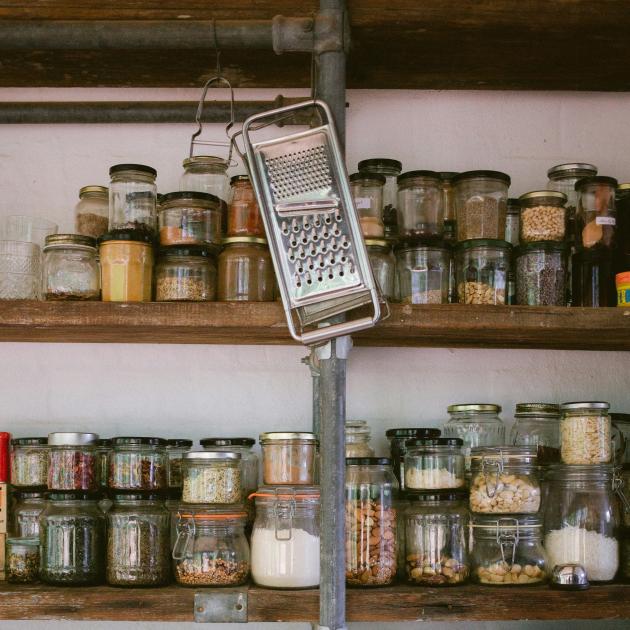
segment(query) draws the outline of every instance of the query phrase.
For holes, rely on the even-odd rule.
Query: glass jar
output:
[[[95,448],[95,444],[98,439],[98,435],[93,433],[81,433],[57,432],[48,434],[49,457],[48,480],[48,489],[60,491],[98,491],[98,483]]]
[[[47,438],[43,437],[33,438],[16,438],[11,441],[12,448],[10,458],[10,464],[11,468],[10,479],[12,486],[19,489],[25,488],[36,489],[43,489],[47,487],[48,469],[48,457]]]
[[[54,585],[90,585],[102,583],[105,573],[106,521],[95,500],[90,500],[87,494],[52,493],[49,502],[40,519],[40,538],[41,546],[40,577],[44,582]]]
[[[215,263],[208,250],[203,247],[183,247],[175,246],[161,249],[155,272],[156,276],[156,301],[213,301],[216,297],[217,272]]]
[[[40,299],[42,284],[41,261],[41,249],[37,243],[11,240],[0,240],[0,300],[21,300],[26,299],[31,300]]]
[[[583,178],[575,184],[575,189],[579,194],[578,204],[576,214],[576,243],[579,248],[590,249],[594,248],[611,251],[615,241],[616,219],[615,193],[618,182],[613,177],[599,176]]]
[[[238,175],[231,178],[230,182],[231,190],[230,200],[228,208],[227,237],[235,237],[239,236],[265,238],[266,234],[262,217],[250,179],[248,175]]]
[[[43,268],[44,288],[44,295],[46,300],[100,300],[100,271],[97,259],[96,241],[93,237],[70,234],[54,234],[46,237],[46,244],[43,250],[44,254]]]
[[[241,506],[215,508],[208,506],[190,509],[182,505],[177,515],[176,540],[172,553],[175,578],[179,585],[193,587],[238,586],[247,582],[250,568],[250,551],[245,532],[246,515]]]
[[[470,508],[473,513],[508,514],[533,514],[539,511],[541,503],[541,492],[536,448],[515,446],[476,447],[471,450],[471,467],[472,479],[470,491]]]
[[[169,490],[181,490],[183,486],[183,476],[182,472],[183,466],[183,456],[193,447],[193,441],[189,439],[168,439],[166,449],[168,465],[167,472],[167,480]]]
[[[11,516],[13,523],[11,530],[14,535],[20,538],[38,538],[40,533],[39,519],[46,506],[47,494],[42,492],[14,492],[15,502],[11,512]]]
[[[374,277],[383,297],[388,301],[393,301],[395,298],[395,276],[396,260],[392,252],[391,244],[387,240],[365,239],[365,244],[367,248],[368,254]]]
[[[212,245],[220,248],[222,238],[221,227],[222,216],[220,199],[213,195],[202,192],[191,191],[170,192],[162,197],[159,214],[159,236],[160,244],[164,246],[184,245],[203,246]]]
[[[551,190],[543,190],[526,193],[519,198],[521,208],[519,237],[521,244],[540,241],[553,241],[564,242],[566,235],[566,209],[567,197],[564,193]]]
[[[315,480],[315,476],[318,442],[316,434],[307,432],[268,432],[260,435],[259,440],[262,450],[263,472],[263,484],[268,485],[312,485]]]
[[[465,470],[464,457],[462,452],[463,442],[462,438],[436,438],[428,440],[418,439],[407,440],[404,466],[405,472],[405,489],[410,491],[443,490],[459,488],[465,486]]]
[[[255,443],[254,438],[243,438],[235,437],[233,438],[205,438],[200,440],[200,444],[205,450],[219,452],[235,452],[241,454],[241,461],[242,485],[245,496],[254,491],[258,488],[259,462],[258,454],[253,451]]]
[[[583,566],[590,582],[607,582],[613,580],[619,565],[619,548],[616,530],[620,523],[617,501],[613,489],[613,467],[609,465],[555,465],[548,468],[547,478],[549,485],[545,511],[545,546],[551,566],[575,562]]]
[[[81,188],[79,192],[79,201],[75,207],[75,229],[77,234],[91,237],[97,239],[108,231],[109,219],[109,191],[107,187],[96,185],[89,185]]]
[[[559,432],[560,406],[556,404],[544,403],[518,403],[516,406],[515,421],[511,431],[510,443],[516,446],[537,447],[538,464],[542,465],[560,462],[560,441]]]
[[[108,485],[110,489],[120,492],[148,492],[153,493],[167,490],[167,479],[168,459],[166,453],[166,440],[158,437],[117,437],[112,439],[112,448],[109,458],[109,468]]]
[[[217,300],[222,301],[273,301],[274,297],[273,293],[275,277],[271,258],[266,240],[252,237],[231,237],[224,240],[225,247],[218,259],[218,281]]]
[[[448,303],[449,291],[450,261],[451,255],[448,249],[439,247],[417,246],[403,246],[396,251],[396,269],[398,281],[399,299],[404,304],[439,304]]]
[[[608,412],[610,405],[606,402],[594,401],[596,402],[574,402],[561,404],[560,436],[561,456],[563,464],[579,465],[594,464],[606,464],[612,461],[612,448],[611,419]]]
[[[120,164],[110,167],[109,172],[111,181],[109,191],[109,230],[129,230],[138,231],[155,237],[157,225],[157,214],[156,210],[157,192],[156,182],[157,171],[151,167],[139,164]]]
[[[237,452],[204,451],[184,453],[182,472],[183,483],[182,502],[189,504],[231,504],[243,502],[243,492],[241,468],[241,454]]]
[[[443,236],[445,244],[452,245],[457,241],[456,228],[455,191],[453,184],[453,179],[460,173],[456,172],[439,172],[440,180],[440,186],[442,194],[442,200],[444,212],[444,232]]]
[[[506,174],[495,171],[478,170],[463,172],[454,178],[457,231],[457,241],[463,241],[474,239],[503,239],[505,235],[508,189],[512,179]]]
[[[517,301],[519,305],[538,306],[566,306],[567,282],[566,250],[564,243],[556,243],[548,241],[523,244],[516,252],[516,271]]]
[[[508,198],[507,204],[505,238],[504,240],[510,243],[514,247],[519,246],[520,221],[521,207],[519,199],[515,198]]]
[[[255,495],[256,516],[251,539],[251,571],[254,582],[259,586],[283,589],[318,588],[320,580],[320,492],[317,486],[284,486],[280,488],[272,486],[262,486]]]
[[[553,562],[547,562],[547,555],[542,545],[543,531],[541,518],[534,516],[502,517],[490,516],[475,516],[472,525],[472,538],[471,557],[473,565],[473,575],[479,584],[495,586],[516,586],[541,584],[547,580],[549,570],[555,566]]]
[[[467,550],[467,535],[469,516],[465,501],[465,495],[458,493],[433,493],[411,494],[406,496],[407,505],[404,515],[406,580],[410,583],[431,586],[447,586],[460,584],[466,581],[470,573],[470,566]]]
[[[459,304],[482,304],[505,305],[512,247],[507,241],[488,239],[474,239],[458,243],[456,250],[456,272]]]
[[[30,584],[38,582],[40,562],[40,543],[39,538],[35,537],[21,538],[7,538],[6,543],[6,558],[5,565],[7,582],[15,584]]]
[[[630,183],[620,183],[617,188],[616,208],[617,212],[615,260],[615,273],[618,274],[630,271]]]
[[[384,176],[375,173],[357,172],[349,176],[351,192],[356,210],[358,215],[362,233],[365,238],[384,238],[383,212],[383,191],[386,180]]]
[[[103,490],[107,489],[108,485],[108,459],[112,444],[112,439],[98,439],[95,443],[95,448],[97,472],[98,486]]]
[[[358,165],[359,172],[364,172],[370,174],[377,174],[385,177],[385,183],[383,189],[383,214],[384,234],[385,238],[398,238],[397,193],[397,178],[402,171],[402,165],[400,161],[394,159],[382,158],[373,158],[360,161]]]
[[[192,156],[183,161],[184,172],[180,179],[180,191],[195,191],[210,194],[226,202],[228,199],[228,190],[229,186],[227,172],[229,165],[228,161],[219,157],[211,156]]]
[[[363,457],[346,458],[345,501],[345,549],[346,583],[352,586],[381,586],[393,583],[397,572],[397,512],[394,506],[394,497],[399,486],[391,469],[391,460],[387,458]]]
[[[630,414],[626,413],[611,412],[609,414],[611,418],[611,425],[619,432],[621,445],[615,454],[615,464],[620,465],[630,470]],[[628,494],[628,498],[630,498],[630,491]]]
[[[373,448],[370,445],[371,431],[369,426],[365,420],[346,420],[345,425],[345,458],[368,457],[373,457],[375,453]]]
[[[152,237],[141,232],[123,232],[119,231],[109,233],[101,238],[99,252],[101,272],[102,300],[106,302],[122,302],[126,301],[147,302],[151,301],[152,289],[153,255]]]
[[[106,580],[109,585],[134,587],[139,586],[162,586],[170,581],[171,574],[170,551],[170,515],[157,495],[115,495],[113,507],[107,514],[107,559]]]
[[[613,270],[613,260],[611,252],[598,248],[591,248],[576,252],[572,257],[572,301],[571,306],[596,307],[613,307],[617,305],[617,295]]]
[[[406,444],[409,439],[432,439],[439,438],[441,434],[440,429],[432,428],[394,428],[386,430],[386,436],[390,444],[390,451],[394,474],[398,481],[401,492],[405,490],[405,475],[404,460],[407,450]]]
[[[398,186],[398,215],[399,237],[402,241],[410,243],[417,242],[428,244],[441,240],[444,233],[444,208],[441,177],[436,172],[423,170],[405,172],[397,178]]]

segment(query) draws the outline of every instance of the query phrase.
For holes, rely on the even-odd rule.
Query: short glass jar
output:
[[[46,237],[46,244],[43,250],[43,292],[46,300],[79,300],[83,301],[100,299],[100,269],[97,260],[97,251],[95,238],[74,234],[54,234]]]
[[[49,459],[48,478],[48,489],[58,491],[98,491],[98,484],[95,445],[99,435],[91,433],[57,432],[48,434]]]
[[[167,478],[168,460],[166,452],[166,440],[158,437],[117,437],[112,439],[112,449],[109,456],[109,467],[108,488],[119,493],[130,492],[135,494],[141,492],[155,493],[167,490]]]
[[[456,248],[456,270],[458,299],[460,304],[469,304],[502,305],[506,304],[506,300],[512,248],[508,242],[502,240],[484,239],[476,239],[459,242]]]
[[[375,281],[383,297],[388,301],[392,301],[396,299],[395,290],[395,280],[396,260],[392,252],[391,244],[387,240],[365,239],[365,243],[367,250]]]
[[[567,302],[567,264],[566,249],[563,243],[547,241],[527,243],[519,247],[516,252],[516,271],[517,301],[518,305],[539,306],[565,306]]]
[[[405,172],[397,178],[398,186],[398,215],[399,237],[402,241],[410,243],[419,242],[426,244],[431,244],[442,239],[444,232],[444,204],[441,178],[437,172],[424,170]]]
[[[184,245],[220,247],[222,239],[221,224],[222,219],[221,208],[221,200],[216,196],[202,192],[190,191],[179,191],[163,195],[160,206],[159,215],[159,240],[161,245],[166,246]]]
[[[383,210],[382,215],[384,227],[384,234],[385,238],[398,238],[397,191],[398,191],[397,182],[397,177],[402,173],[402,165],[400,161],[394,159],[384,158],[372,158],[358,162],[358,168],[359,172],[365,172],[369,174],[377,174],[385,177],[385,183],[383,189]]]
[[[510,243],[514,247],[519,246],[520,221],[521,207],[519,199],[515,198],[508,198],[507,203],[506,223],[505,236],[504,240]]]
[[[229,165],[228,161],[219,157],[211,156],[193,156],[183,160],[183,165],[184,171],[180,179],[180,191],[195,191],[210,194],[222,200],[227,202],[228,198],[228,190],[229,186],[227,172]]]
[[[161,249],[155,271],[156,279],[155,299],[159,302],[166,301],[213,301],[216,297],[217,272],[215,262],[209,251],[204,247],[196,247],[175,246]]]
[[[241,468],[241,454],[236,452],[205,451],[192,451],[184,454],[182,473],[183,482],[182,499],[183,503],[192,504],[235,504],[243,501],[243,492]]]
[[[42,286],[42,269],[41,260],[42,256],[40,247],[37,243],[15,240],[0,240],[0,300],[31,300],[40,299]]]
[[[362,420],[346,420],[345,425],[345,454],[346,458],[368,457],[374,457],[374,449],[370,446],[371,432],[370,428],[366,421]]]
[[[38,537],[18,538],[6,538],[6,558],[4,567],[6,570],[6,578],[7,582],[15,584],[31,584],[37,582],[39,577],[40,557],[40,541]]]
[[[403,304],[448,304],[451,254],[447,248],[414,245],[400,247],[396,252],[396,268],[399,299]]]
[[[109,192],[107,187],[96,185],[89,185],[81,188],[79,192],[79,201],[75,207],[75,230],[77,234],[91,237],[97,239],[108,231],[109,219]]]
[[[455,243],[457,238],[456,229],[455,190],[454,192],[453,179],[460,173],[456,172],[439,172],[443,206],[444,212],[444,232],[443,236],[445,244],[450,245]]]
[[[405,491],[405,472],[404,461],[407,450],[406,443],[412,439],[432,439],[439,438],[441,434],[440,429],[432,428],[394,428],[386,430],[386,436],[390,444],[390,451],[392,462],[393,471],[398,481],[400,490]]]
[[[138,164],[119,164],[110,167],[109,172],[111,180],[109,190],[109,231],[122,230],[134,230],[155,237],[157,225],[156,201],[157,195],[156,183],[157,171],[149,166]]]
[[[608,412],[610,408],[609,403],[600,401],[593,401],[589,402],[572,402],[562,404],[560,408],[562,416],[560,422],[560,441],[562,463],[572,465],[603,464],[611,463],[613,454],[612,449],[611,419]]]
[[[10,513],[12,521],[12,525],[10,531],[16,536],[20,538],[39,538],[40,530],[40,525],[39,520],[42,513],[46,506],[47,494],[42,492],[14,492],[15,502]]]
[[[262,217],[250,179],[248,175],[236,175],[230,179],[231,190],[230,201],[228,206],[227,237],[250,237],[265,238],[266,234]]]
[[[521,210],[519,238],[521,244],[542,241],[551,241],[564,242],[566,235],[566,208],[567,198],[565,194],[551,190],[543,190],[526,193],[519,198]]]
[[[218,258],[218,278],[217,301],[273,301],[274,284],[275,278],[271,257],[266,239],[252,237],[231,237],[224,240],[225,247]]]
[[[35,437],[33,438],[15,438],[11,440],[12,448],[10,458],[10,481],[13,487],[20,489],[45,489],[47,485],[49,460],[48,456],[47,437]]]
[[[352,173],[349,178],[351,191],[355,207],[358,215],[362,233],[365,238],[384,238],[383,212],[383,190],[386,180],[384,176],[374,173],[364,172]]]
[[[537,447],[538,465],[545,465],[560,462],[560,439],[559,432],[560,406],[552,403],[518,403],[516,407],[515,420],[511,430],[510,443],[515,446]]]
[[[193,447],[193,441],[189,439],[167,439],[166,451],[168,463],[167,478],[169,490],[177,490],[181,491],[183,484],[183,477],[182,473],[183,465],[183,455]]]
[[[615,178],[603,176],[596,176],[578,180],[575,185],[575,190],[579,193],[579,197],[576,215],[576,242],[577,246],[585,249],[612,250],[615,241],[616,223],[616,217],[615,194],[618,183]]]
[[[464,456],[462,452],[463,442],[462,438],[435,438],[433,439],[411,439],[407,441],[404,466],[405,472],[405,490],[411,491],[444,490],[462,488],[465,484],[465,469]]]
[[[95,444],[96,463],[98,483],[99,487],[103,490],[107,489],[108,483],[108,461],[109,455],[112,445],[112,439],[98,439]]]
[[[317,456],[318,442],[317,437],[314,433],[304,432],[268,432],[260,435],[259,440],[262,450],[263,474],[263,484],[268,485],[314,485]]]

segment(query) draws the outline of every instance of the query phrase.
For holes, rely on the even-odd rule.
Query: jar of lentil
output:
[[[231,237],[224,240],[225,247],[218,259],[218,282],[217,297],[218,301],[273,301],[274,282],[275,278],[272,262],[266,240],[252,237]]]
[[[566,306],[567,290],[567,269],[565,244],[561,243],[548,241],[526,243],[518,248],[516,254],[516,273],[517,301],[519,305],[538,306]]]
[[[519,199],[513,198],[508,198],[507,205],[505,239],[508,242],[514,247],[519,246],[520,221],[521,207]]]
[[[227,202],[228,196],[229,183],[227,173],[229,162],[223,158],[212,156],[193,156],[183,160],[183,165],[184,171],[180,179],[180,190],[185,191],[195,191],[210,194],[222,200]]]
[[[456,221],[455,200],[453,180],[459,173],[455,172],[439,172],[444,212],[444,232],[443,236],[445,244],[450,245],[455,243],[457,238],[456,233]]]
[[[403,245],[396,251],[396,265],[397,281],[400,301],[404,304],[443,304],[448,303],[449,293],[450,266],[451,254],[447,248],[416,245]]]
[[[185,247],[176,246],[161,249],[155,272],[156,276],[156,301],[212,301],[216,299],[216,292],[217,274],[215,262],[209,251],[204,247]]]
[[[75,207],[75,230],[77,234],[83,235],[97,239],[108,231],[109,219],[109,192],[107,187],[96,185],[89,185],[81,188],[79,192],[79,201]]]
[[[11,442],[12,448],[10,458],[10,464],[11,468],[10,479],[12,486],[19,489],[43,489],[47,487],[48,469],[48,458],[47,437],[35,437],[33,438],[14,438]]]
[[[189,439],[177,439],[167,439],[166,451],[168,463],[167,476],[169,490],[181,490],[183,485],[183,477],[182,473],[183,463],[183,456],[193,447],[193,441]]]
[[[345,454],[346,458],[369,457],[374,457],[374,450],[370,445],[371,431],[369,426],[365,420],[346,420],[345,425]]]
[[[315,476],[318,442],[315,434],[306,432],[269,432],[260,435],[259,440],[262,450],[263,472],[263,483],[267,485],[312,485],[315,481]]]
[[[456,250],[456,271],[459,304],[480,304],[505,305],[508,286],[508,276],[510,269],[510,261],[512,248],[510,244],[502,240],[486,239],[474,239],[458,243]]]
[[[154,493],[167,490],[167,477],[168,461],[166,451],[166,440],[158,437],[117,437],[112,439],[112,448],[109,458],[109,468],[108,487],[118,492],[129,492],[134,493],[143,492]]]
[[[95,448],[98,484],[101,489],[105,490],[108,486],[108,459],[112,444],[112,439],[98,439],[95,443]]]
[[[365,239],[365,244],[367,248],[369,258],[375,280],[380,290],[382,295],[387,301],[391,301],[395,299],[395,274],[396,260],[392,252],[391,244],[387,240],[369,239]]]
[[[182,501],[187,504],[231,504],[243,502],[243,495],[241,457],[240,453],[226,451],[222,452],[205,450],[203,451],[192,451],[184,454],[182,470],[183,487],[182,494]]]
[[[48,434],[49,457],[48,480],[48,489],[59,491],[97,491],[98,486],[95,445],[99,435],[91,433],[57,432]]]
[[[562,414],[560,422],[560,438],[562,463],[571,465],[606,464],[612,461],[612,448],[611,419],[609,413],[610,404],[606,402],[597,401],[593,402],[571,402],[562,404],[560,408]]]
[[[111,181],[109,191],[109,230],[132,230],[147,234],[152,238],[156,236],[157,221],[156,202],[157,194],[156,181],[157,171],[149,166],[138,164],[120,164],[110,167],[109,172]]]
[[[170,521],[168,512],[157,495],[115,495],[113,507],[107,514],[107,533],[106,580],[109,585],[130,587],[147,586],[161,586],[169,583],[171,575],[170,548]]]
[[[7,582],[15,584],[30,584],[38,582],[40,562],[40,543],[39,538],[35,537],[21,538],[7,538],[6,543],[6,560],[5,565]]]
[[[230,179],[231,192],[228,210],[227,237],[250,237],[265,238],[266,234],[262,217],[250,179],[248,175],[237,175]]]
[[[42,513],[46,506],[47,494],[43,492],[14,492],[15,502],[11,511],[12,525],[10,529],[18,538],[38,538],[40,533],[39,520]]]
[[[462,452],[463,442],[462,438],[435,438],[433,439],[411,439],[407,441],[404,467],[405,471],[405,490],[412,491],[443,490],[459,488],[465,486],[465,471],[464,456]]]
[[[559,431],[560,409],[559,404],[543,403],[520,403],[516,404],[515,422],[511,431],[510,443],[516,446],[537,447],[538,464],[543,465],[560,462],[560,442]]]
[[[214,195],[202,192],[190,191],[181,191],[166,194],[162,196],[159,214],[159,236],[160,244],[164,246],[211,246],[220,247],[222,238],[221,227],[221,200]]]
[[[373,158],[360,161],[358,165],[359,172],[364,172],[370,174],[377,174],[385,177],[385,183],[383,187],[383,214],[384,234],[385,238],[398,238],[397,193],[397,178],[400,174],[402,170],[402,165],[400,161],[394,159],[382,158]]]
[[[383,212],[383,191],[386,180],[384,176],[376,173],[362,171],[354,173],[349,177],[351,192],[364,238],[384,238]]]
[[[412,439],[432,439],[439,438],[441,434],[440,429],[432,428],[394,428],[386,430],[386,437],[389,442],[394,475],[396,476],[401,492],[405,490],[405,474],[404,459],[407,451],[406,442]]]
[[[575,185],[575,189],[579,194],[578,204],[576,214],[576,240],[577,246],[587,249],[593,248],[597,249],[612,250],[615,240],[616,218],[615,194],[618,183],[615,178],[603,176],[595,176],[578,180]]]
[[[444,208],[441,177],[435,171],[418,170],[404,173],[397,178],[398,186],[398,210],[399,236],[401,240],[407,243],[418,243],[429,244],[441,241],[444,231]]]
[[[566,208],[567,196],[563,193],[551,190],[543,190],[526,193],[519,198],[521,208],[519,237],[521,243],[525,243],[541,241],[553,241],[564,242],[566,235]]]

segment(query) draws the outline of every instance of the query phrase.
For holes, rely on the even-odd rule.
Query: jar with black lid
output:
[[[508,198],[507,201],[506,226],[504,239],[514,247],[518,246],[519,244],[520,218],[521,208],[520,202],[518,198]]]
[[[440,177],[437,172],[426,170],[417,170],[404,173],[397,178],[398,188],[398,213],[399,237],[403,242],[410,243],[436,244],[441,243],[444,232],[444,203]]]
[[[398,481],[401,492],[405,490],[405,478],[404,459],[407,451],[406,442],[411,439],[432,439],[439,438],[441,434],[440,429],[432,428],[394,428],[386,430],[386,436],[390,444],[390,449],[393,471]]]
[[[460,173],[456,172],[439,172],[440,179],[444,212],[444,231],[443,238],[446,245],[452,245],[457,241],[456,228],[455,192],[452,180]]]
[[[154,437],[117,437],[112,439],[112,448],[109,458],[109,476],[108,487],[118,492],[126,492],[139,493],[143,492],[152,493],[167,491],[167,475],[168,461],[166,451],[166,439]]]
[[[384,238],[383,212],[383,190],[386,180],[384,176],[376,173],[363,171],[351,174],[349,178],[352,195],[363,236],[367,238]]]
[[[138,164],[116,164],[109,169],[111,181],[109,189],[110,211],[109,230],[137,230],[155,237],[157,225],[157,214],[156,210],[157,190],[155,181],[157,176],[157,171],[149,166]]]
[[[169,491],[173,490],[177,490],[181,493],[183,481],[182,472],[182,462],[184,454],[192,448],[193,444],[193,440],[176,438],[167,440],[166,450],[168,462],[168,470],[167,474]]]
[[[221,201],[216,195],[195,191],[178,191],[162,195],[159,213],[159,228],[160,244],[164,246],[211,246],[220,247],[222,238],[221,225],[222,221],[221,208]]]
[[[521,244],[542,241],[549,241],[564,242],[566,235],[566,208],[567,198],[564,193],[551,190],[530,191],[519,198],[521,209],[519,239]]]
[[[460,438],[445,438],[441,437],[432,439],[411,439],[406,442],[406,452],[404,461],[405,477],[405,490],[410,491],[430,491],[462,488],[465,484],[465,464],[462,449],[464,441]]]
[[[12,486],[18,489],[46,489],[47,483],[49,462],[47,445],[48,441],[46,437],[35,437],[33,438],[14,438],[11,442],[12,449],[10,459],[11,470],[10,479]]]
[[[394,159],[384,158],[372,158],[363,160],[358,163],[358,172],[374,173],[385,177],[385,183],[383,189],[383,210],[382,215],[384,227],[384,236],[386,239],[398,237],[397,194],[397,178],[402,171],[402,165],[400,161]]]
[[[395,282],[396,260],[392,252],[391,243],[386,240],[376,239],[365,239],[365,243],[367,250],[374,277],[383,297],[388,301],[392,301],[396,299]]]
[[[97,460],[96,464],[97,468],[97,472],[98,484],[101,489],[106,489],[108,482],[108,459],[112,444],[112,439],[98,439],[95,443],[95,451]]]
[[[155,272],[156,278],[156,301],[212,301],[216,299],[217,272],[214,259],[206,247],[174,246],[166,248],[161,248]]]

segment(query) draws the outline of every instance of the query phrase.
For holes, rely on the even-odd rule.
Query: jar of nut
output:
[[[543,241],[564,241],[566,232],[566,210],[567,196],[563,193],[550,190],[528,192],[519,198],[521,208],[520,221],[520,243]]]
[[[464,444],[462,438],[438,438],[429,440],[417,439],[412,439],[406,442],[407,450],[405,457],[405,487],[409,490],[437,490],[459,488],[465,486],[465,473],[464,456],[462,450]]]
[[[608,412],[610,405],[606,402],[597,401],[593,402],[575,402],[565,403],[561,405],[560,437],[562,462],[566,464],[603,464],[611,462],[612,457],[611,419]]]

